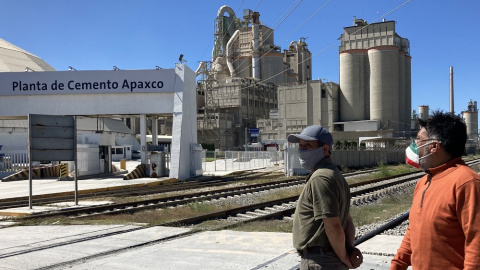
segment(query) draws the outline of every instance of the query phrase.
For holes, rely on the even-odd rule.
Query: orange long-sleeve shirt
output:
[[[429,173],[420,180],[416,185],[409,217],[409,226],[399,249],[391,264],[390,270],[406,269],[410,264],[414,270],[451,269],[480,269],[480,176],[463,162],[460,157],[438,167],[430,169]]]

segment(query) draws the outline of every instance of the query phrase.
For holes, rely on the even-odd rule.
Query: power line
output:
[[[289,34],[283,39],[280,41],[282,42],[295,32],[300,28],[307,22],[312,18],[329,3],[332,0],[329,0],[326,2],[319,8],[309,17],[302,23]],[[274,48],[271,48],[268,52],[264,53],[259,59],[261,59],[266,55],[271,52]],[[292,10],[287,17],[286,16],[279,25],[274,30],[276,30],[280,25],[293,11],[294,10]],[[263,39],[262,44],[263,46],[263,43],[269,36],[273,34],[273,31],[267,36],[267,37]],[[299,3],[294,7],[296,8],[300,3]],[[280,73],[273,76],[274,77],[280,74],[282,73]],[[246,69],[245,68],[240,71],[241,72]],[[289,8],[294,5],[292,4]],[[303,61],[298,64],[305,62]]]
[[[398,6],[381,16],[376,19],[372,22],[359,29],[352,34],[355,34],[372,24],[387,16],[389,14],[397,10],[402,7],[408,3],[412,1],[413,0],[407,0],[407,1]],[[311,57],[305,59],[301,62],[299,64],[311,59],[312,58],[338,44],[339,43],[341,43],[342,39],[340,39],[325,48],[316,53],[311,55]],[[264,82],[273,78],[283,73],[283,71],[263,80],[263,81],[260,82]]]

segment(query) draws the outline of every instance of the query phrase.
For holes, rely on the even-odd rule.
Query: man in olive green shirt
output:
[[[293,223],[293,244],[302,258],[301,269],[351,269],[356,268],[362,263],[363,259],[361,252],[354,247],[355,228],[349,213],[351,196],[348,184],[333,162],[330,156],[333,139],[330,133],[324,127],[317,125],[306,127],[300,134],[290,134],[287,139],[291,143],[299,143],[299,153],[300,162],[305,169],[310,170],[311,174],[307,177],[305,186],[298,200]]]

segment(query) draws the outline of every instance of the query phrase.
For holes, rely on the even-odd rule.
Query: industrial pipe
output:
[[[259,49],[260,45],[259,36],[259,13],[255,12],[253,16],[252,17],[253,39],[253,43],[252,70],[252,76],[257,79],[260,79],[260,53]]]
[[[235,69],[233,65],[233,52],[232,54],[233,49],[232,48],[234,43],[238,38],[240,30],[236,30],[232,36],[229,40],[227,44],[226,49],[227,65],[230,72],[230,76],[233,77]]]

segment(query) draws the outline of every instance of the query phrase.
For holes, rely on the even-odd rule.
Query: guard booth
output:
[[[100,145],[99,148],[99,164],[100,164],[99,168],[100,172],[98,173],[110,173],[111,171],[111,163],[110,146],[106,145]]]

